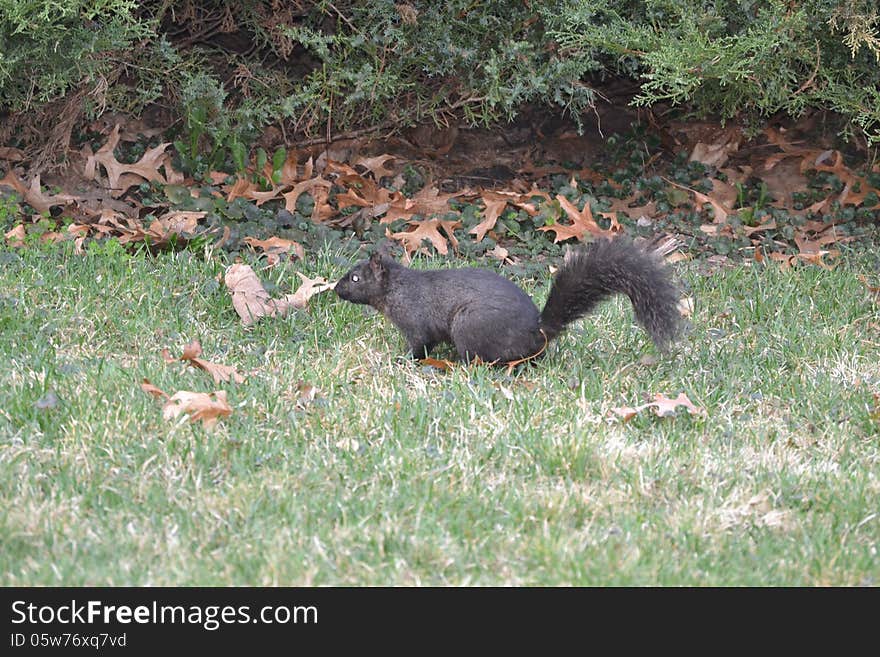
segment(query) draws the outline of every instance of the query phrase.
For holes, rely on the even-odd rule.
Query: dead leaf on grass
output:
[[[178,358],[173,357],[167,349],[162,350],[163,359],[168,363],[180,361],[186,362],[192,366],[203,370],[211,374],[216,384],[232,381],[236,383],[241,383],[246,379],[243,375],[239,373],[235,367],[210,362],[200,358],[202,351],[201,343],[197,340],[194,340],[185,347],[182,355]]]
[[[26,231],[23,224],[18,224],[5,233],[5,238],[9,247],[18,248],[23,247],[25,244]]]
[[[660,417],[675,416],[675,409],[679,406],[684,406],[690,415],[706,415],[705,410],[694,405],[689,399],[685,393],[681,393],[675,399],[671,399],[660,393],[654,395],[654,401],[635,407],[622,407],[612,408],[610,412],[619,417],[624,421],[628,421],[637,414],[647,408],[651,408],[656,415]]]
[[[146,378],[144,378],[141,383],[141,387],[143,391],[152,396],[158,398],[163,398],[167,399],[169,395],[159,388],[153,384]]]
[[[316,294],[331,289],[335,286],[322,278],[311,279],[301,273],[296,272],[304,282],[296,292],[274,300],[265,289],[252,268],[247,265],[236,263],[227,268],[224,281],[232,296],[232,303],[243,324],[249,326],[262,317],[284,316],[293,308],[305,308],[310,298]]]
[[[210,393],[185,391],[178,391],[169,397],[163,408],[163,419],[172,420],[185,413],[189,415],[190,422],[201,421],[206,429],[212,429],[221,418],[231,415],[232,407],[228,404],[226,391],[221,390]]]
[[[465,194],[465,190],[448,194],[442,193],[434,186],[426,186],[411,198],[407,198],[398,192],[392,196],[386,215],[381,219],[381,223],[391,223],[398,219],[411,219],[415,214],[424,217],[429,217],[433,215],[449,212],[449,201]]]

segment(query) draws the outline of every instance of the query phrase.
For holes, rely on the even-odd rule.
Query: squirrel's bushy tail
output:
[[[665,348],[678,334],[682,318],[677,308],[679,293],[659,253],[650,247],[641,247],[625,236],[609,239],[600,239],[584,247],[569,251],[555,277],[546,303],[541,315],[541,326],[549,340],[554,338],[570,324],[593,310],[598,303],[618,293],[627,294],[633,305],[636,319],[645,329],[658,347]]]

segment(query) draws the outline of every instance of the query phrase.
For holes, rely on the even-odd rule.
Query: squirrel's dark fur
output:
[[[424,357],[440,342],[451,342],[462,359],[507,362],[536,355],[570,324],[591,311],[600,302],[617,293],[626,294],[632,302],[636,318],[661,349],[676,337],[682,320],[677,307],[679,294],[659,254],[624,237],[611,239],[602,239],[567,253],[555,277],[544,309],[540,312],[528,295],[513,283],[491,271],[472,268],[424,271],[407,268],[382,253],[376,253],[368,260],[360,262],[337,282],[335,290],[342,299],[376,308],[403,332],[414,357]]]

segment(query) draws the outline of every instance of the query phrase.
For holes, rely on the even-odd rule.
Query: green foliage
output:
[[[239,172],[244,171],[247,165],[247,146],[256,138],[258,129],[268,121],[269,117],[265,109],[256,103],[243,103],[234,108],[229,101],[227,91],[214,77],[202,71],[183,73],[179,91],[184,127],[180,139],[174,141],[182,169],[189,173],[204,173],[211,170],[229,168]]]
[[[502,0],[477,4],[465,0],[446,3],[412,2],[338,3],[330,6],[347,19],[327,30],[327,6],[317,3],[304,24],[287,28],[285,33],[320,62],[298,85],[295,92],[282,101],[282,110],[308,129],[330,119],[339,127],[347,127],[363,120],[409,124],[428,118],[442,124],[450,114],[460,114],[470,123],[485,123],[512,118],[524,103],[534,101],[547,102],[568,110],[576,117],[593,102],[592,91],[579,80],[597,66],[587,58],[567,60],[556,57],[546,42],[542,24],[528,3]]]
[[[834,110],[849,119],[846,131],[880,143],[880,14],[873,0],[806,0],[795,3],[782,0],[557,0],[540,3],[506,0],[434,2],[355,1],[280,3],[267,0],[151,0],[139,3],[128,0],[0,0],[0,112],[19,119],[76,90],[79,114],[96,115],[109,108],[135,113],[158,99],[179,116],[177,139],[182,166],[193,173],[208,168],[245,169],[255,136],[269,123],[285,121],[286,134],[309,138],[380,125],[398,128],[425,122],[485,124],[512,119],[525,103],[541,103],[580,121],[593,104],[594,88],[606,75],[632,77],[642,84],[637,104],[672,103],[704,113],[761,118],[781,111],[796,116],[810,106]]]
[[[91,86],[90,91],[102,92],[111,70],[116,67],[117,53],[136,48],[138,41],[152,34],[150,23],[138,17],[136,11],[139,3],[129,0],[36,0],[25,2],[18,0],[0,0],[0,110],[26,111],[36,106],[56,99],[87,81]]]
[[[819,0],[800,2],[733,0],[718,3],[704,0],[635,0],[620,2],[570,0],[561,12],[544,11],[553,37],[561,43],[567,56],[591,61],[599,55],[610,70],[644,78],[637,104],[664,102],[690,104],[701,113],[718,113],[727,118],[742,113],[755,117],[783,111],[796,116],[809,106],[836,110],[851,119],[871,141],[880,142],[880,45],[876,4],[865,0],[850,0],[844,3]]]

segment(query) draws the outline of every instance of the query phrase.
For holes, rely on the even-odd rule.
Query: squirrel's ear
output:
[[[386,264],[385,260],[387,256],[380,252],[376,252],[371,255],[369,262],[370,269],[377,278],[381,278],[386,273]]]

